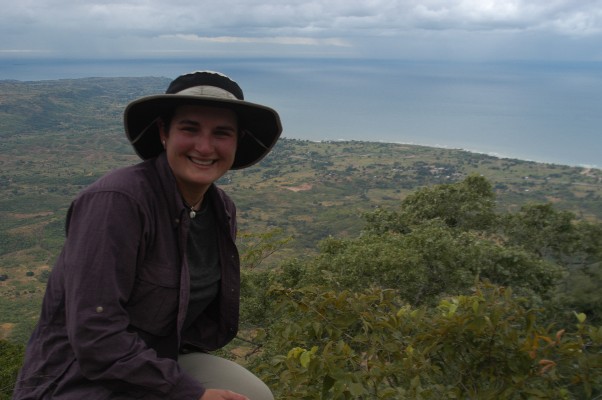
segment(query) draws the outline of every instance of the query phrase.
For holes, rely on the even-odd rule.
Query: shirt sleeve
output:
[[[73,203],[67,217],[67,236],[63,253],[65,272],[65,303],[67,332],[82,374],[89,380],[121,393],[130,393],[133,397],[179,399],[199,399],[205,391],[201,384],[181,370],[177,362],[171,359],[157,357],[156,353],[135,333],[127,331],[130,320],[126,306],[134,285],[139,254],[143,245],[147,215],[136,201],[123,193],[105,191],[85,194]]]

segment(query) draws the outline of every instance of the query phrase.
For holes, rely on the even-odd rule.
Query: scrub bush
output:
[[[263,363],[257,368],[274,391],[277,398],[290,399],[592,399],[602,395],[602,327],[587,325],[585,314],[576,314],[576,325],[564,327],[544,326],[538,319],[539,310],[527,308],[528,303],[513,295],[510,289],[481,283],[470,295],[449,297],[441,301],[437,307],[413,307],[401,304],[394,290],[370,289],[360,293],[345,291],[338,292],[318,287],[299,289],[275,289],[279,298],[278,315],[280,322],[273,330]]]

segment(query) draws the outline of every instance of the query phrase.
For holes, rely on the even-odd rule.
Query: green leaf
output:
[[[296,358],[305,351],[304,349],[299,347],[296,347],[290,350],[289,351],[287,355],[287,358]]]
[[[311,360],[312,351],[305,351],[301,354],[300,358],[300,362],[301,364],[304,368],[307,368]]]
[[[476,314],[478,313],[479,306],[479,302],[476,298],[473,302],[472,307],[473,312]]]
[[[366,394],[367,392],[363,385],[359,383],[351,383],[349,386],[349,390],[350,394],[356,397],[359,396]]]
[[[334,380],[330,375],[326,375],[323,380],[322,387],[322,397],[325,398],[329,391],[333,386],[335,382],[335,378]]]

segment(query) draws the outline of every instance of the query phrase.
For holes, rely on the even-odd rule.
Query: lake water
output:
[[[222,71],[240,83],[248,100],[272,106],[281,113],[285,137],[314,140],[361,140],[419,144],[438,147],[457,148],[506,157],[570,165],[602,167],[602,63],[470,63],[416,62],[392,60],[311,59],[212,59],[181,60],[80,60],[0,59],[0,79],[35,80],[92,77],[163,76],[173,78],[182,73],[202,69]]]

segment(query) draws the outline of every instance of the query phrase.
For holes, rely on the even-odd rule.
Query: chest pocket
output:
[[[135,328],[157,336],[167,336],[175,329],[178,311],[179,285],[180,280],[179,271],[176,266],[170,266],[154,264],[140,266],[132,294],[126,306],[130,316],[130,324]]]

